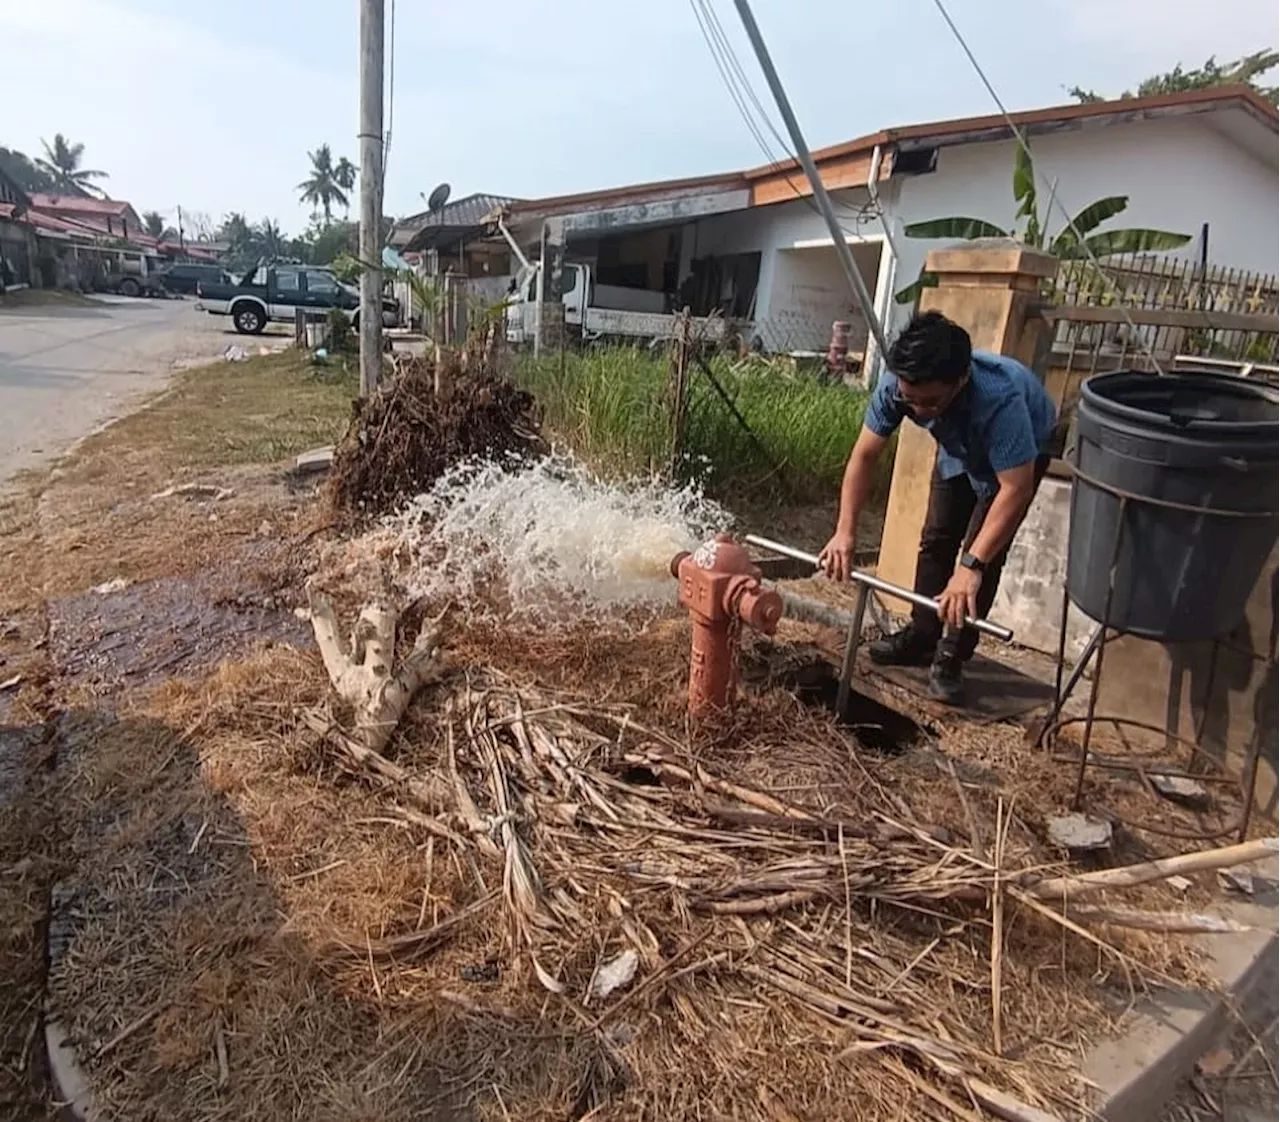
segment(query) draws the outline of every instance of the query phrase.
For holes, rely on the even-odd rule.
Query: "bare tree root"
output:
[[[411,651],[398,668],[394,667],[397,613],[380,601],[363,606],[349,643],[341,632],[332,604],[321,594],[312,594],[309,599],[312,628],[327,672],[336,693],[355,709],[354,739],[370,752],[381,753],[419,689],[440,677],[439,648],[440,618],[424,621]]]

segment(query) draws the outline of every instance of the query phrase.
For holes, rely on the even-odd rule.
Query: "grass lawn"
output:
[[[684,475],[702,481],[713,493],[735,500],[829,501],[838,490],[845,462],[863,422],[867,391],[841,384],[826,384],[788,372],[782,364],[715,357],[709,367],[742,418],[738,420],[701,369],[690,364],[688,410],[683,452]],[[627,474],[666,470],[671,460],[669,358],[624,348],[565,356],[521,359],[516,380],[538,398],[547,427],[597,469]],[[885,458],[882,486],[887,487],[890,458]]]

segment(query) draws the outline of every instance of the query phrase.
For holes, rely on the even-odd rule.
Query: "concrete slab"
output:
[[[883,667],[873,664],[863,651],[859,653],[856,688],[863,692],[872,693],[884,704],[895,707],[894,701],[905,702],[925,715],[930,722],[952,720],[958,717],[981,724],[1018,719],[1048,705],[1053,700],[1053,687],[1008,665],[980,655],[975,656],[965,669],[966,705],[958,709],[939,704],[928,697],[928,668]]]
[[[1202,937],[1199,943],[1210,955],[1209,968],[1218,985],[1217,990],[1159,992],[1137,1006],[1127,1019],[1123,1036],[1098,1043],[1086,1058],[1083,1074],[1099,1088],[1095,1106],[1099,1118],[1112,1122],[1157,1122],[1181,1081],[1190,1074],[1198,1058],[1214,1045],[1228,1026],[1229,1010],[1248,1007],[1274,985],[1277,956],[1277,911],[1274,892],[1261,902],[1226,904],[1221,913],[1256,928],[1247,932]],[[1259,867],[1274,885],[1278,869],[1274,860]]]

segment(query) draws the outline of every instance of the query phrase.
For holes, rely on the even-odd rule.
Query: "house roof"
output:
[[[434,240],[430,235],[437,230],[454,232],[479,228],[487,215],[497,208],[516,203],[514,198],[486,193],[475,193],[446,204],[437,211],[423,211],[399,220],[396,224],[390,240],[393,247],[401,249],[410,244],[429,245]]]
[[[790,159],[735,172],[646,183],[511,203],[507,208],[511,222],[629,203],[643,203],[690,194],[751,188],[753,206],[809,194],[798,160]],[[1029,135],[1080,127],[1093,123],[1112,123],[1223,110],[1239,110],[1273,132],[1277,131],[1277,109],[1250,88],[1241,84],[1173,94],[1050,107],[1009,114],[1015,126]],[[1005,139],[1009,138],[1009,122],[1000,114],[935,121],[890,128],[816,150],[812,154],[823,175],[824,184],[831,189],[865,184],[877,146],[890,152]],[[894,168],[889,158],[879,168],[879,178],[888,178]]]
[[[33,208],[75,214],[109,216],[122,216],[133,209],[128,201],[95,198],[63,194],[45,193],[38,193],[31,196],[31,204]]]
[[[65,238],[74,237],[92,241],[100,237],[103,232],[80,223],[31,209],[22,216],[22,220],[36,230],[37,234],[48,235]]]
[[[1235,85],[1163,95],[1064,105],[1011,113],[1009,118],[1018,129],[1034,134],[1041,130],[1095,121],[1135,120],[1229,108],[1241,108],[1276,132],[1278,118],[1277,109],[1246,85]],[[918,147],[976,142],[1009,136],[1009,123],[1002,114],[952,119],[891,128],[813,151],[814,162],[818,163],[873,151],[875,147],[893,145]],[[744,174],[750,180],[800,168],[795,159],[755,167]]]
[[[748,186],[743,172],[737,171],[703,176],[657,181],[578,193],[515,202],[507,208],[513,220],[536,214],[541,217],[569,213],[584,205],[598,206],[648,202],[688,194],[697,194],[712,190],[731,190]]]

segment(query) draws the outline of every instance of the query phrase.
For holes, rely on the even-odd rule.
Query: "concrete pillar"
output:
[[[1057,263],[1052,257],[1008,239],[988,239],[928,253],[926,270],[939,276],[937,288],[925,289],[920,301],[920,311],[937,310],[967,330],[975,349],[1012,356],[1030,365],[1035,361],[1047,326],[1037,313],[1040,281],[1054,275]],[[923,527],[937,446],[930,434],[909,421],[900,427],[877,572],[884,579],[909,589],[914,583],[920,535]],[[904,605],[889,601],[892,610],[904,611]]]

